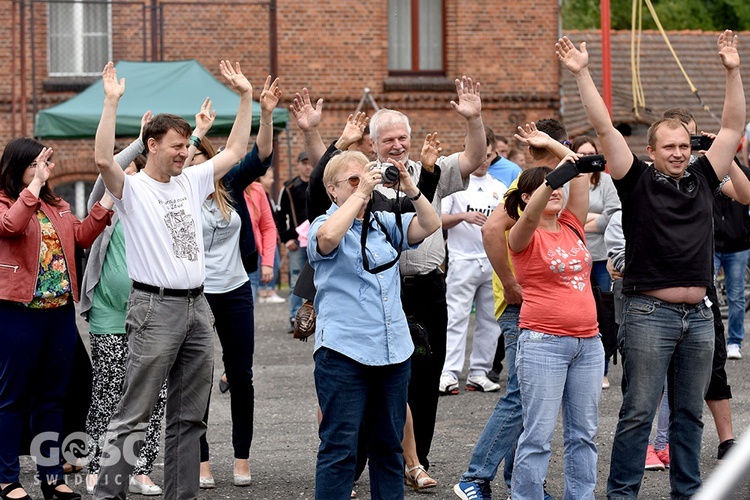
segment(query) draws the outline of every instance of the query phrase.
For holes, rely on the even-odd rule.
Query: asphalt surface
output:
[[[201,490],[200,499],[314,499],[315,460],[318,443],[316,431],[316,400],[313,379],[312,342],[302,343],[286,333],[288,326],[288,303],[278,304],[257,304],[256,309],[256,347],[254,368],[256,393],[254,435],[250,460],[253,482],[249,487],[239,488],[232,484],[231,422],[229,408],[230,394],[220,394],[217,385],[222,369],[220,343],[216,340],[215,382],[212,397],[208,438],[211,448],[211,460],[216,486],[214,490]],[[407,488],[405,498],[453,499],[452,487],[466,468],[474,445],[505,386],[497,393],[465,392],[462,378],[460,395],[440,398],[436,430],[430,457],[432,462],[430,473],[440,484],[435,488],[419,494]],[[596,498],[604,498],[612,442],[621,400],[619,388],[621,373],[620,365],[612,365],[609,377],[612,387],[602,392],[599,431],[596,441],[599,450]],[[734,395],[732,404],[735,431],[738,436],[750,425],[750,406],[748,402],[750,391],[750,348],[745,359],[728,362],[727,368]],[[561,425],[558,419],[547,480],[547,489],[557,500],[563,497],[563,450]],[[702,474],[705,479],[716,466],[717,436],[712,418],[706,407],[704,440],[701,452]],[[669,472],[647,472],[644,476],[640,498],[653,499],[669,499]],[[22,459],[22,482],[27,485],[33,498],[42,498],[38,486],[33,485],[34,465],[29,457]],[[504,499],[508,495],[501,475],[492,483],[493,499]],[[369,480],[366,472],[355,487],[359,498],[369,498]],[[74,488],[86,497],[82,473],[68,477]],[[163,457],[159,456],[153,476],[157,484],[163,484]],[[730,498],[750,498],[750,486],[745,482]],[[85,340],[89,336],[84,322],[80,326]]]

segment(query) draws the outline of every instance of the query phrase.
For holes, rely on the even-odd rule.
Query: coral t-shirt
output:
[[[519,323],[519,327],[555,335],[581,337],[591,337],[598,334],[598,327],[596,307],[590,282],[592,259],[584,243],[571,227],[584,234],[583,226],[570,211],[564,210],[559,215],[560,231],[552,232],[539,228],[534,233],[527,248],[520,253],[510,252],[517,280],[524,291]]]

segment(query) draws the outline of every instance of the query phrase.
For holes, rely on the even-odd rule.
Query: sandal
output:
[[[416,491],[431,488],[437,486],[437,481],[430,477],[425,468],[421,465],[417,465],[417,466],[405,469],[405,484],[412,487]]]

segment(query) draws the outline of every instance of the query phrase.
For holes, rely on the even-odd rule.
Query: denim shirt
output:
[[[334,203],[326,213],[315,219],[311,225],[307,250],[310,263],[315,270],[314,279],[316,288],[315,307],[317,314],[315,350],[324,347],[334,350],[364,365],[378,366],[401,363],[409,358],[414,350],[400,297],[400,280],[398,263],[375,275],[364,270],[361,247],[362,221],[355,219],[337,247],[329,255],[323,256],[317,250],[317,233],[320,227],[338,208]],[[370,269],[393,260],[397,254],[376,222],[371,219],[367,239],[366,248]],[[406,240],[407,231],[415,213],[402,214],[402,236],[397,229],[394,213],[376,212],[377,217],[388,231],[392,242],[403,250],[416,248],[417,244],[410,246]]]

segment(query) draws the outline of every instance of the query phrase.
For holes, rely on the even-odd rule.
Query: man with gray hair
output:
[[[444,275],[440,267],[446,256],[441,232],[437,231],[427,238],[418,249],[405,251],[401,254],[400,263],[403,308],[410,321],[420,323],[426,331],[432,352],[431,356],[412,356],[408,401],[412,412],[418,459],[425,468],[429,468],[428,456],[434,431],[438,399],[438,387],[446,351],[447,312]],[[440,167],[440,177],[432,205],[437,214],[441,214],[441,199],[468,186],[470,174],[482,164],[486,155],[485,133],[481,115],[480,85],[465,76],[456,82],[458,101],[451,101],[451,107],[466,120],[465,150],[439,159],[436,164]],[[396,160],[404,162],[415,183],[419,179],[422,163],[409,160],[411,132],[408,118],[401,112],[382,108],[370,120],[371,139],[379,162],[386,163]],[[405,194],[379,185],[379,191],[389,198],[395,198]]]

